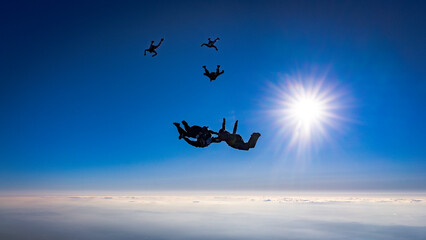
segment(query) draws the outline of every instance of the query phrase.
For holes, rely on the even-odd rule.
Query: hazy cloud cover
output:
[[[165,195],[111,195],[105,196],[101,195],[91,196],[0,196],[0,239],[236,239],[351,239],[426,239],[426,196],[403,197],[399,196],[360,196],[266,195]]]

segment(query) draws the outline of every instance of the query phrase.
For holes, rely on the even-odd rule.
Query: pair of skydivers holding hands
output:
[[[230,147],[241,150],[249,150],[250,148],[254,148],[261,133],[253,133],[250,138],[248,142],[244,142],[243,138],[238,134],[236,134],[238,124],[238,120],[235,122],[233,132],[231,133],[225,130],[225,125],[226,121],[224,117],[223,119],[222,128],[217,133],[209,129],[206,126],[202,127],[195,125],[190,127],[186,121],[181,121],[184,126],[184,130],[179,123],[172,123],[176,126],[179,133],[179,139],[183,139],[189,144],[196,147],[203,148],[208,146],[212,143],[218,143],[224,140]],[[194,138],[197,140],[191,140],[188,138]],[[213,134],[217,135],[217,137],[213,137]]]

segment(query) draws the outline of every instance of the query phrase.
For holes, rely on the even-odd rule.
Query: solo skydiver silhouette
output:
[[[210,82],[214,80],[216,80],[216,78],[220,75],[224,73],[224,70],[220,71],[220,65],[217,65],[217,67],[216,72],[209,72],[209,70],[205,67],[207,66],[203,66],[203,67],[205,71],[206,72],[202,75],[204,75],[208,77],[209,77],[210,81]]]
[[[208,146],[213,142],[220,142],[219,138],[213,137],[212,138],[212,134],[216,134],[217,135],[218,133],[208,129],[208,127],[204,126],[205,127],[196,126],[198,125],[189,126],[186,121],[182,121],[183,126],[184,125],[185,129],[181,128],[179,123],[172,123],[177,127],[179,134],[179,139],[183,139],[189,144],[196,147],[203,148]],[[196,141],[190,140],[189,137],[194,138],[196,138]]]
[[[214,39],[216,40],[211,40],[211,38],[208,38],[208,42],[209,41],[207,44],[205,43],[202,44],[201,47],[203,46],[207,46],[209,48],[215,48],[217,52],[218,50],[218,49],[214,44],[219,40],[221,39],[219,38]]]
[[[153,57],[157,55],[157,52],[155,51],[159,46],[160,48],[161,43],[163,42],[164,38],[161,38],[161,39],[158,45],[154,45],[154,41],[151,41],[151,44],[149,48],[147,49],[145,49],[144,55],[146,55],[146,52],[153,53],[155,53],[151,56]]]
[[[238,123],[238,119],[235,123],[234,126],[233,133],[231,133],[225,130],[225,125],[226,121],[224,117],[223,119],[222,128],[219,130],[218,139],[222,141],[225,141],[230,147],[241,150],[249,150],[250,148],[254,148],[256,144],[258,139],[261,135],[260,133],[253,133],[250,138],[248,142],[244,142],[242,138],[239,134],[236,134]]]

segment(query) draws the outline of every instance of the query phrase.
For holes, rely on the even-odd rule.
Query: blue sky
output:
[[[426,189],[426,150],[425,133],[426,75],[425,64],[426,20],[423,11],[425,4],[419,1],[323,1],[238,1],[150,2],[128,1],[120,2],[100,1],[64,3],[49,1],[38,3],[21,1],[3,4],[0,16],[2,24],[0,79],[0,190],[50,189],[202,189],[332,189],[422,190]],[[328,138],[312,142],[307,150],[309,156],[301,156],[291,151],[280,151],[288,145],[287,134],[276,136],[283,129],[267,111],[275,102],[268,100],[275,95],[269,85],[277,86],[295,76],[305,79],[322,79],[325,86],[333,86],[342,106],[338,113],[346,120],[327,130]],[[212,145],[205,149],[196,149],[179,140],[172,122],[185,120],[192,124],[206,125],[219,130],[223,116],[228,119],[228,129],[238,118],[240,133],[246,140],[254,131],[262,133],[256,148],[246,152],[231,149],[224,143]],[[204,76],[201,65],[213,70],[218,63],[226,73],[212,83]],[[143,55],[151,40],[159,41],[163,36],[165,40],[155,58]],[[218,52],[199,46],[209,38],[220,37]]]

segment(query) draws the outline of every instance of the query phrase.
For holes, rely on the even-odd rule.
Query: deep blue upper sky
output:
[[[53,1],[4,2],[0,11],[1,36],[0,75],[0,189],[248,189],[381,189],[426,190],[426,185],[426,126],[426,28],[425,1],[266,1],[149,1],[74,1],[66,4]],[[317,142],[310,149],[310,156],[302,158],[290,152],[272,151],[286,146],[287,138],[275,136],[279,130],[275,119],[265,112],[273,94],[267,84],[280,84],[284,77],[298,75],[303,79],[309,76],[325,77],[324,84],[336,86],[336,91],[343,91],[341,113],[347,120],[334,129],[328,129],[329,139]],[[247,152],[234,150],[223,143],[197,150],[179,139],[172,122],[185,120],[192,124],[206,125],[215,130],[220,128],[222,117],[227,117],[229,129],[235,120],[239,120],[239,132],[246,140],[254,130],[263,133],[256,148]],[[211,84],[204,75],[202,65],[214,69],[219,63],[226,72]],[[143,55],[151,40],[159,41],[163,36],[165,40],[155,58]],[[209,38],[220,37],[218,52],[199,46]]]

